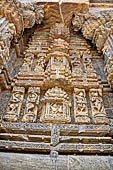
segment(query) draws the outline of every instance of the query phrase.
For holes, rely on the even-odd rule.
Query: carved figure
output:
[[[58,105],[55,103],[54,103],[50,105],[50,111],[52,116],[54,117],[55,115],[63,113],[63,105]]]
[[[108,122],[108,121],[106,117],[106,113],[104,107],[102,99],[102,90],[100,89],[90,89],[89,93],[91,105],[92,111],[93,121],[94,119],[95,124],[107,124]]]
[[[13,89],[11,98],[8,104],[7,112],[4,116],[3,118],[5,121],[9,121],[16,122],[18,120],[19,120],[20,113],[21,107],[23,101],[24,95],[24,88],[22,87],[14,87]]]
[[[88,111],[87,104],[86,100],[85,91],[84,89],[79,89],[75,88],[74,91],[74,112],[75,122],[81,124],[86,123],[90,123],[90,118],[88,116]]]
[[[32,53],[27,53],[25,56],[24,62],[22,66],[21,71],[22,73],[23,71],[26,72],[31,71],[31,67],[33,62],[34,56]]]
[[[36,72],[40,72],[44,71],[44,56],[37,55],[37,57],[35,65],[36,65],[34,71]]]
[[[81,61],[80,56],[81,55],[74,55],[73,54],[71,63],[72,65],[72,72],[73,76],[82,76],[83,72],[81,63],[80,59]]]
[[[61,123],[66,122],[70,122],[70,110],[71,104],[69,100],[69,98],[66,92],[65,92],[60,88],[56,87],[51,89],[50,89],[46,92],[44,97],[42,99],[42,114],[40,120],[42,122],[52,122],[57,123],[57,122]]]
[[[36,7],[35,12],[36,18],[36,22],[37,24],[41,24],[43,20],[44,16],[44,9],[43,11],[44,6],[42,5],[38,5],[40,6]]]
[[[29,87],[28,94],[28,95],[26,103],[26,107],[24,113],[24,115],[22,119],[22,122],[29,122],[33,123],[31,122],[36,122],[37,117],[38,107],[40,96],[40,89],[39,87],[35,88],[31,87],[30,89]]]

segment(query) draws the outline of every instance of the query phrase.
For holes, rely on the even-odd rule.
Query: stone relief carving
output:
[[[60,37],[61,41],[69,42],[70,38],[70,33],[69,29],[65,24],[61,23],[55,23],[51,28],[50,32],[49,41],[52,42],[53,42],[55,38],[57,41]]]
[[[71,72],[68,59],[69,57],[68,52],[68,48],[69,44],[64,40],[60,38],[54,40],[52,46],[50,46],[50,52],[47,56],[48,62],[46,69],[46,77],[48,77],[50,79],[60,79],[69,80],[71,77]]]
[[[93,67],[92,62],[90,58],[90,56],[85,54],[84,56],[83,54],[83,56],[84,70],[88,78],[91,77],[96,77],[96,72]]]
[[[40,88],[38,87],[30,87],[28,90],[28,94],[26,103],[26,107],[24,111],[24,115],[22,119],[22,123],[23,122],[31,123],[36,122],[38,111],[38,107],[40,96]]]
[[[34,71],[37,72],[43,72],[44,70],[45,56],[45,54],[41,53],[39,55],[38,53],[36,59],[35,63],[35,67]]]
[[[22,103],[24,98],[24,94],[25,90],[24,87],[14,87],[13,89],[11,98],[8,104],[7,111],[5,115],[3,116],[3,120],[6,121],[17,122],[19,120],[21,108]]]
[[[49,89],[45,94],[45,95],[42,100],[42,114],[40,120],[41,122],[45,122],[62,123],[67,123],[71,121],[70,115],[70,111],[71,103],[68,96],[66,92],[61,89],[62,88],[54,87],[56,88]]]
[[[82,14],[75,14],[72,20],[73,29],[76,33],[78,31],[82,28],[82,26],[85,21],[85,16]]]
[[[3,64],[7,64],[6,63],[9,59],[9,53],[12,39],[15,37],[16,33],[16,29],[14,25],[15,24],[9,23],[3,18],[1,16],[0,21],[1,28],[2,27],[4,28],[0,30],[0,57],[3,63]],[[6,24],[7,22],[7,26]]]
[[[112,41],[113,37],[113,35],[111,34],[108,39],[107,39],[103,49],[104,59],[106,64],[105,65],[104,70],[106,74],[108,82],[111,88],[113,87],[113,56],[112,43],[113,39]]]
[[[0,38],[0,57],[2,60],[2,61],[4,64],[8,61],[9,57],[9,48],[7,47],[5,42]]]
[[[31,71],[31,69],[33,62],[34,58],[34,54],[30,53],[26,53],[25,55],[24,62],[22,66],[20,71],[23,72],[27,72]]]
[[[95,124],[106,124],[108,123],[108,119],[106,118],[106,114],[103,103],[102,96],[102,89],[90,89],[89,93],[91,105],[92,113],[93,120]]]
[[[50,153],[49,161],[52,160],[51,169],[55,170],[59,165],[59,157],[57,163],[57,158],[58,154],[78,153],[81,154],[112,154],[113,149],[112,142],[112,125],[102,125],[108,123],[108,122],[102,100],[102,96],[99,85],[100,79],[98,81],[91,61],[88,55],[85,56],[83,51],[89,48],[88,44],[82,36],[78,34],[74,34],[62,24],[57,23],[50,31],[50,35],[48,27],[52,20],[57,19],[57,13],[54,12],[55,16],[51,15],[54,8],[57,10],[56,3],[52,11],[47,3],[47,8],[44,9],[47,13],[43,24],[37,28],[28,44],[28,48],[22,68],[22,74],[17,75],[11,82],[23,86],[28,87],[28,92],[25,93],[26,103],[23,101],[24,91],[23,93],[18,90],[12,92],[12,98],[8,106],[7,114],[4,115],[4,120],[16,122],[19,120],[23,121],[18,123],[5,122],[1,122],[0,127],[0,131],[5,134],[0,134],[3,138],[0,143],[0,149],[17,150],[24,152],[33,151]],[[80,17],[76,15],[73,21],[74,31],[82,30],[85,36],[92,40],[96,44],[97,48],[101,51],[109,33],[109,30],[112,25],[112,23],[108,26],[103,20],[109,17],[107,15],[100,19],[87,21],[86,28],[82,28],[85,16],[81,15]],[[36,10],[34,6],[30,5],[28,8],[23,8],[24,26],[26,28],[31,28],[35,23],[40,24],[43,17],[43,11],[38,5]],[[13,38],[14,33],[12,28],[12,31],[8,30],[6,32],[6,41],[2,41],[2,37],[0,34],[0,46],[1,56],[7,61],[9,54],[13,52],[12,47],[10,48],[11,41],[7,42],[7,37],[11,37],[14,41],[16,37]],[[80,167],[80,160],[70,160],[69,156],[64,160],[65,155],[62,160],[66,162],[66,167],[69,169],[74,169],[88,167],[92,160],[87,165],[87,158],[84,162]],[[110,54],[106,67],[106,71],[111,85],[113,83],[112,79],[113,75],[113,58]],[[14,16],[14,10],[12,19],[16,26],[18,32],[22,33],[22,37],[24,41],[23,33],[19,26],[19,20],[17,19],[16,10]],[[5,10],[1,11],[10,18],[10,6],[6,10],[8,3],[2,5]],[[95,60],[100,57],[95,49],[90,49],[95,51],[91,57]],[[71,106],[70,97],[71,99],[73,93],[74,99],[74,116]],[[73,10],[74,4],[70,8],[66,8],[73,16]],[[42,91],[41,97],[43,96],[41,101],[42,111],[39,103],[40,97],[40,87]],[[41,115],[40,119],[41,123],[36,120],[41,109]],[[47,83],[44,82],[44,74],[46,74],[48,79]],[[67,11],[64,21],[68,20],[69,14]],[[72,54],[77,54],[78,51],[78,56],[74,55],[73,61],[70,59]],[[90,122],[91,112],[92,111],[93,122]],[[80,10],[85,9],[84,4],[83,4],[82,8],[78,5]],[[110,100],[109,106],[112,104],[112,99],[107,96]],[[71,116],[75,118],[75,123],[71,120]],[[62,14],[64,13],[62,0]],[[87,98],[88,102],[90,96],[90,103],[87,104]],[[48,43],[45,48],[44,43]],[[45,56],[40,54],[45,52]],[[26,107],[22,105],[22,100]],[[21,106],[23,109],[23,114],[21,111]],[[4,75],[8,73],[7,69],[6,71]],[[88,96],[88,90],[91,89]],[[0,76],[0,84],[2,85],[1,80]],[[70,79],[71,83],[66,80]],[[109,50],[107,46],[105,50]],[[43,71],[43,75],[39,73]],[[22,134],[18,134],[18,132],[22,132]],[[86,162],[86,166],[82,165]],[[64,92],[63,88],[66,89]],[[32,31],[36,28],[34,27]],[[48,40],[48,35],[50,36]],[[90,123],[90,125],[85,125]],[[23,141],[18,141],[18,139]]]
[[[43,20],[44,16],[44,5],[39,5],[39,6],[34,3],[30,2],[32,3],[22,3],[20,4],[21,8],[20,7],[23,18],[24,22],[24,27],[27,28],[32,28],[36,22],[36,24],[41,24]]]
[[[82,76],[83,72],[82,67],[80,55],[73,55],[73,60],[71,61],[72,67],[72,72],[73,76]]]
[[[88,115],[88,111],[86,97],[85,90],[83,89],[74,88],[74,114],[75,122],[80,124],[89,123],[90,123],[90,119]]]
[[[35,12],[36,18],[36,22],[37,24],[41,24],[44,18],[44,5],[40,5],[37,7],[36,5]]]

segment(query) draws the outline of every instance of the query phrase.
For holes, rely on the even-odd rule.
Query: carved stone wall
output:
[[[0,47],[1,51],[0,58],[0,146],[0,169],[11,169],[11,165],[18,169],[40,169],[57,170],[63,169],[68,170],[75,169],[79,170],[98,169],[107,169],[112,170],[113,138],[113,93],[112,89],[113,85],[112,66],[112,47],[113,43],[112,30],[112,21],[113,11],[111,8],[113,5],[105,2],[84,0],[80,1],[76,0],[67,1],[69,0],[54,2],[43,1],[27,2],[24,0],[20,2],[15,0],[2,0],[0,3]]]
[[[108,57],[105,56],[108,56],[111,58],[112,58],[112,50],[109,49],[112,48],[113,48],[112,36],[113,32],[113,11],[111,7],[110,10],[107,10],[105,9],[96,14],[90,12],[84,15],[82,14],[75,14],[72,20],[73,30],[76,32],[80,30],[82,31],[83,36],[87,39],[91,40],[96,46],[99,53],[103,53],[103,54],[105,57],[105,63],[106,63],[105,70],[106,74],[108,78],[108,82],[111,87],[112,87],[112,77],[110,71],[108,71],[112,66],[112,60],[113,59],[108,59]],[[109,60],[107,61],[106,61],[107,59]],[[108,51],[110,52],[107,52]]]

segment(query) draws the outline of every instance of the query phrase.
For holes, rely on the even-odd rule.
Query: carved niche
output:
[[[87,124],[85,123],[89,124],[90,123],[90,119],[88,113],[87,102],[86,98],[85,89],[82,89],[74,88],[74,114],[75,122],[79,124]]]
[[[24,115],[22,119],[22,123],[23,122],[31,123],[36,122],[37,119],[38,107],[40,96],[40,88],[38,87],[30,87],[28,90],[28,94],[26,103],[26,107],[24,111]]]
[[[88,79],[89,78],[96,78],[96,71],[94,70],[90,56],[87,54],[83,55],[84,71],[86,74]]]
[[[71,62],[72,68],[72,76],[75,77],[82,77],[83,73],[81,61],[81,59],[80,55],[76,55],[76,54],[71,57],[73,57]]]
[[[19,120],[21,107],[24,97],[24,93],[25,91],[24,87],[14,87],[13,89],[11,98],[8,104],[7,111],[5,115],[3,116],[3,120],[7,121],[16,122]]]
[[[35,67],[34,71],[37,72],[43,72],[44,70],[45,54],[44,53],[41,53],[37,54],[35,63]]]
[[[102,96],[102,89],[90,89],[89,93],[91,106],[93,120],[95,124],[108,124],[108,119],[106,118],[106,114],[103,103]]]
[[[47,68],[46,66],[45,77],[48,79],[61,79],[70,80],[71,76],[71,72],[68,59],[69,61],[68,47],[68,43],[64,40],[60,38],[58,39],[54,39],[53,45],[51,46],[50,51],[46,58]]]
[[[41,122],[56,123],[69,123],[71,120],[70,115],[70,111],[71,103],[67,93],[63,90],[61,88],[55,87],[51,89],[50,89],[46,92],[44,97],[42,99],[42,112],[40,120]]]
[[[23,72],[27,72],[31,71],[31,69],[33,62],[34,58],[34,54],[30,53],[26,53],[25,55],[24,62],[22,66],[20,71]]]

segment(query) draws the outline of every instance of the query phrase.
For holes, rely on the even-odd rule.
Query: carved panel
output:
[[[41,54],[37,54],[35,65],[35,67],[34,71],[37,72],[43,72],[44,70],[44,60],[45,54],[43,53],[39,53]]]
[[[74,114],[75,122],[80,124],[89,123],[90,123],[90,118],[88,116],[88,111],[86,97],[85,90],[83,89],[74,88]]]
[[[77,77],[75,76],[79,77],[82,77],[83,73],[81,61],[80,55],[74,55],[73,58],[72,63],[71,61],[72,67],[72,71],[73,77]]]
[[[13,89],[11,98],[8,104],[7,112],[4,116],[3,118],[5,121],[9,121],[14,122],[18,121],[20,114],[21,106],[23,101],[24,95],[24,90],[25,92],[24,87],[14,87]]]
[[[49,61],[46,71],[47,76],[48,74],[48,79],[50,76],[50,79],[63,79],[68,80],[70,78],[71,72],[69,66],[69,64],[66,58],[64,57],[51,57],[50,61]]]
[[[62,23],[57,23],[55,24],[51,27],[49,41],[53,41],[55,39],[61,38],[68,42],[69,42],[70,38],[70,32],[68,27]]]
[[[46,58],[47,65],[45,73],[46,76],[44,76],[48,79],[59,79],[70,80],[71,76],[71,72],[69,64],[69,60],[68,49],[69,44],[67,42],[60,38],[56,39],[54,39],[54,41],[52,45],[50,46],[49,53]]]
[[[34,55],[32,53],[28,53],[25,55],[24,62],[20,71],[23,72],[27,72],[31,71],[32,63],[33,63]]]
[[[102,89],[90,89],[89,93],[91,106],[92,111],[92,115],[94,123],[97,124],[108,124],[108,119],[106,118],[106,114],[103,103],[102,96]]]
[[[43,104],[42,109],[42,114],[40,120],[41,122],[45,122],[60,123],[67,123],[71,121],[70,116],[70,110],[71,104],[69,100],[69,98],[66,92],[64,92],[61,88],[55,87],[56,88],[49,89],[45,94],[45,95],[42,100]]]
[[[36,122],[37,117],[38,107],[40,96],[40,88],[38,87],[34,88],[36,87],[32,88],[34,87],[30,87],[28,91],[28,94],[26,103],[26,107],[24,111],[24,115],[22,119],[22,122],[32,122],[30,123]]]

